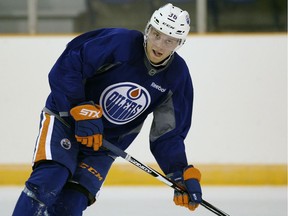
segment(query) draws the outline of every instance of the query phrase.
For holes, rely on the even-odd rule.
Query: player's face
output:
[[[160,32],[155,29],[156,28],[151,27],[147,35],[147,45],[146,49],[147,55],[149,59],[151,62],[156,64],[161,62],[167,58],[175,49],[179,44],[179,39],[174,38]]]

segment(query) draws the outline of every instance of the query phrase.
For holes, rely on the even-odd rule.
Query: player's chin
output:
[[[164,60],[164,56],[162,55],[154,55],[154,52],[150,57],[150,61],[155,64],[162,62]]]

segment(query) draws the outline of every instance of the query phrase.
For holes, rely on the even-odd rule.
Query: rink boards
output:
[[[202,184],[209,185],[287,185],[287,167],[285,164],[267,165],[228,165],[224,164],[212,165],[208,164],[202,165],[194,165],[202,171]],[[115,163],[112,167],[106,179],[105,185],[162,185],[164,184],[141,170],[130,164],[122,163]],[[29,176],[31,172],[31,167],[27,164],[2,164],[0,167],[0,185],[19,185],[24,184],[25,181]],[[159,168],[156,164],[147,164],[151,167],[161,172]]]

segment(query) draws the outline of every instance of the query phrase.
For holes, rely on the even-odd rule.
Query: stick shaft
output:
[[[106,140],[103,140],[103,147],[111,151],[115,154],[121,157],[132,164],[137,167],[156,178],[160,181],[176,190],[181,191],[181,192],[185,191],[185,188],[181,187],[174,182],[152,168],[144,164],[137,160],[127,153],[121,149],[112,144]],[[228,214],[222,211],[214,206],[208,202],[202,199],[202,201],[201,205],[212,212],[219,216],[229,216]]]

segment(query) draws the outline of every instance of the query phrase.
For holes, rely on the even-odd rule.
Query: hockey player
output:
[[[144,34],[138,31],[116,28],[101,29],[85,33],[77,37],[70,42],[49,73],[49,81],[51,92],[47,99],[45,107],[42,111],[39,132],[36,143],[33,159],[33,171],[27,181],[14,210],[13,216],[52,215],[62,216],[67,215],[80,216],[87,207],[95,202],[98,193],[116,156],[111,152],[100,147],[104,138],[124,150],[131,144],[139,132],[145,119],[151,112],[154,116],[150,131],[150,149],[163,172],[170,178],[186,187],[188,192],[184,193],[174,192],[174,200],[175,204],[194,210],[201,202],[200,171],[187,163],[184,141],[191,124],[193,96],[193,87],[188,68],[185,62],[175,51],[183,45],[190,29],[190,21],[188,13],[168,3],[154,12],[146,27]]]

